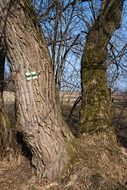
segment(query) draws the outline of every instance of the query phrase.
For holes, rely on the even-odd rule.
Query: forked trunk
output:
[[[37,17],[34,10],[32,6],[28,0],[15,0],[17,1],[2,0],[2,3],[0,0],[0,13],[3,21],[1,24],[0,28],[5,28],[5,34],[7,50],[7,55],[10,62],[12,66],[13,73],[13,77],[15,82],[16,88],[17,114],[17,125],[18,129],[23,133],[24,139],[27,144],[31,150],[32,154],[32,163],[37,170],[39,177],[43,177],[51,180],[55,179],[60,176],[67,162],[67,143],[70,137],[70,133],[67,128],[62,118],[58,102],[59,102],[56,96],[55,86],[51,62],[45,40],[40,28]]]
[[[98,17],[95,21],[89,32],[87,37],[81,64],[81,75],[82,97],[82,102],[80,114],[80,131],[89,133],[100,130],[107,130],[110,125],[111,127],[111,119],[110,100],[110,96],[107,83],[106,66],[107,46],[114,31],[119,28],[121,19],[121,15],[123,4],[122,0],[115,1],[117,0],[112,0],[107,2],[107,0],[103,0],[102,3],[100,13]]]

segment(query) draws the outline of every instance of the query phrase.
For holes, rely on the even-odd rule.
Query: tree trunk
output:
[[[1,36],[0,41],[0,108],[3,108],[3,96],[4,82],[4,72],[5,58],[5,52],[3,46],[3,40]]]
[[[50,180],[54,180],[60,176],[67,162],[67,145],[70,138],[70,133],[65,124],[62,118],[61,113],[56,95],[55,86],[53,75],[52,66],[45,40],[43,35],[36,15],[34,9],[28,0],[17,0],[15,1],[3,0],[0,3],[1,14],[0,17],[2,17],[4,22],[1,23],[1,29],[4,25],[5,29],[6,42],[7,50],[7,56],[12,66],[12,72],[16,87],[17,115],[17,124],[18,130],[22,132],[24,139],[28,146],[31,150],[32,154],[32,163],[37,170],[38,177],[43,177]]]
[[[81,77],[82,97],[82,101],[80,115],[80,132],[86,132],[90,133],[95,131],[108,129],[109,126],[111,126],[111,118],[110,101],[110,97],[107,82],[106,70],[106,66],[107,46],[114,31],[119,28],[121,19],[121,15],[123,4],[122,0],[115,1],[117,0],[112,0],[107,2],[107,0],[103,0],[102,3],[100,13],[98,17],[95,21],[89,32],[87,37],[81,64]]]
[[[4,110],[0,108],[0,159],[4,157],[6,155],[6,151],[9,151],[10,145],[12,145],[12,137],[10,125],[10,122],[7,115]]]
[[[5,50],[3,45],[4,41],[4,39],[0,31],[0,158],[3,158],[5,156],[6,152],[6,151],[9,147],[11,143],[12,138],[10,126],[10,122],[8,117],[6,113],[5,114],[4,105],[3,97],[4,83],[4,74],[5,58]]]

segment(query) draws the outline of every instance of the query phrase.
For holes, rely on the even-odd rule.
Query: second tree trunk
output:
[[[90,133],[95,131],[106,130],[111,126],[111,121],[110,98],[110,94],[108,88],[106,72],[106,65],[107,51],[107,46],[114,31],[119,28],[121,19],[121,14],[123,5],[123,1],[119,0],[112,0],[107,3],[107,1],[102,1],[100,13],[98,17],[95,21],[89,32],[87,37],[81,64],[81,72],[82,102],[80,114],[80,132],[86,132]]]

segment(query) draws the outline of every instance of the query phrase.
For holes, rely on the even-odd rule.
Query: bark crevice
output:
[[[32,154],[32,163],[35,167],[37,171],[38,176],[46,178],[49,180],[53,180],[60,177],[62,172],[64,168],[67,163],[67,143],[71,137],[70,132],[63,119],[61,115],[61,111],[59,106],[59,102],[56,97],[55,80],[54,82],[52,66],[47,46],[36,15],[34,10],[29,1],[23,0],[17,0],[11,7],[6,23],[5,33],[6,31],[7,55],[12,67],[12,76],[15,82],[16,90],[17,116],[17,129],[22,132],[24,140],[30,149]],[[33,72],[39,73],[36,79],[31,78],[29,81],[27,77],[27,73],[31,73]],[[3,0],[0,6],[6,10],[6,6],[9,0]]]

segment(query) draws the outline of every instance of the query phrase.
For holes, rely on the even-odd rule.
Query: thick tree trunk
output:
[[[113,33],[120,25],[122,8],[123,6],[123,1],[121,0],[115,1],[117,0],[106,1],[108,0],[103,0],[102,3],[100,13],[97,19],[91,28],[88,34],[84,51],[82,58],[81,69],[81,75],[82,97],[82,102],[80,114],[80,128],[81,132],[91,132],[100,130],[104,130],[111,126],[111,118],[110,101],[110,97],[108,89],[106,71],[106,62],[107,50],[107,46]]]
[[[5,31],[7,51],[7,55],[12,67],[16,88],[17,114],[17,126],[19,130],[23,133],[24,139],[27,144],[31,150],[32,154],[32,163],[37,170],[39,177],[43,177],[47,179],[52,180],[60,176],[67,162],[67,144],[70,137],[70,133],[62,119],[60,109],[58,104],[58,100],[56,100],[56,94],[51,61],[49,57],[49,53],[46,45],[44,37],[42,33],[34,10],[32,6],[28,0],[17,0],[15,1],[3,0],[0,3],[1,14],[0,17],[2,17],[4,22],[0,25],[5,27]],[[33,74],[30,72],[36,72],[35,75],[37,74],[36,79],[26,75]]]

